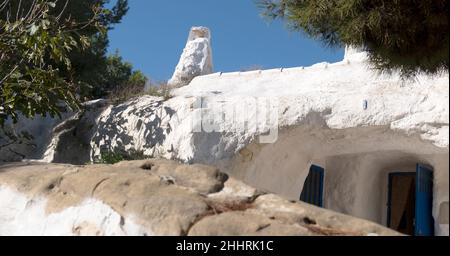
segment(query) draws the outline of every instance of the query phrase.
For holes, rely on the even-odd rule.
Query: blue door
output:
[[[308,176],[305,182],[300,198],[301,201],[318,206],[319,207],[323,207],[323,193],[324,173],[324,169],[316,165],[312,165]]]
[[[433,172],[432,168],[424,165],[418,164],[416,172],[416,211],[415,236],[434,236],[434,220],[432,214],[433,192]]]

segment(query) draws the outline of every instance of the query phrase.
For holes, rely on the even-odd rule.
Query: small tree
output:
[[[56,5],[48,10],[48,15],[57,17],[62,21],[69,20],[74,23],[83,25],[76,31],[77,37],[84,37],[88,39],[90,43],[83,48],[79,47],[75,47],[65,56],[70,60],[71,66],[67,69],[65,63],[61,63],[55,62],[46,56],[44,61],[58,70],[60,77],[70,77],[77,89],[77,94],[84,99],[91,99],[107,96],[104,94],[98,94],[104,85],[104,81],[102,79],[107,72],[107,49],[109,41],[107,32],[120,22],[128,10],[128,0],[48,0],[44,2],[54,2]],[[0,12],[0,20],[8,20],[13,14],[24,15],[36,2],[36,0],[9,0],[5,5],[9,11]],[[94,16],[95,16],[95,22],[91,22]],[[99,26],[103,31],[99,33]]]
[[[114,25],[120,23],[122,19],[127,13],[129,9],[127,0],[68,0],[68,4],[66,8],[66,16],[70,16],[73,21],[83,23],[94,15],[94,8],[102,9],[97,21],[105,30],[104,33],[99,33],[96,24],[92,24],[83,28],[78,33],[90,39],[90,45],[85,50],[79,49],[75,49],[70,53],[69,58],[72,63],[72,71],[65,71],[63,67],[60,69],[64,71],[62,75],[66,76],[73,73],[73,80],[80,88],[79,93],[83,98],[90,99],[94,99],[107,96],[107,91],[103,90],[106,84],[117,82],[113,80],[104,80],[105,76],[113,78],[113,76],[109,76],[111,64],[107,54],[107,50],[109,43],[108,32],[114,28]]]
[[[362,46],[368,51],[371,62],[377,68],[384,71],[400,70],[404,76],[414,75],[418,72],[435,73],[448,69],[449,57],[448,8],[448,0],[398,0],[392,1],[370,0],[258,0],[259,5],[264,9],[264,15],[272,19],[280,18],[286,21],[290,29],[297,31],[303,31],[308,35],[323,42],[329,46],[337,46],[350,45],[358,47]]]
[[[76,32],[88,26],[95,25],[99,31],[104,31],[104,27],[97,21],[102,11],[97,7],[93,9],[94,16],[82,23],[75,22],[69,18],[63,19],[64,7],[59,14],[52,12],[56,6],[55,2],[44,0],[34,0],[31,5],[20,7],[15,9],[11,0],[0,0],[0,126],[4,126],[5,120],[11,117],[13,121],[17,121],[19,112],[26,117],[33,117],[38,114],[44,116],[49,115],[53,117],[60,114],[62,104],[74,109],[78,108],[78,101],[75,95],[76,88],[70,76],[62,77],[56,65],[60,65],[70,71],[72,66],[68,55],[74,48],[84,49],[89,46],[89,38],[80,35]],[[14,4],[18,3],[14,0]]]
[[[108,57],[106,63],[106,70],[100,77],[103,82],[103,86],[96,87],[95,95],[108,95],[113,102],[122,102],[129,99],[129,98],[141,95],[144,91],[148,78],[140,71],[133,70],[133,66],[131,63],[124,61],[117,51],[116,53]]]

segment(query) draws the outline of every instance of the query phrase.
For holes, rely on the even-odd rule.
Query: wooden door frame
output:
[[[391,222],[392,204],[392,181],[395,176],[415,176],[415,179],[417,179],[417,172],[390,172],[388,176],[388,192],[387,211],[387,227],[390,227]],[[417,180],[414,181],[417,183]],[[413,199],[416,200],[416,199],[417,198]]]

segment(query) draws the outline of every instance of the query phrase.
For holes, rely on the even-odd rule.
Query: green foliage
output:
[[[124,156],[123,158],[122,154],[111,152],[106,152],[101,155],[101,160],[95,163],[102,164],[114,164],[119,162],[124,161]]]
[[[107,48],[109,44],[108,31],[113,29],[114,25],[120,23],[122,19],[128,11],[128,0],[116,0],[114,5],[110,10],[104,6],[109,5],[110,0],[69,0],[68,4],[65,12],[78,22],[82,22],[92,15],[92,7],[99,8],[102,12],[97,22],[102,25],[103,31],[96,30],[95,27],[89,26],[86,27],[79,33],[91,41],[90,47],[83,51],[75,50],[71,53],[69,57],[72,63],[72,70],[63,72],[63,76],[72,76],[78,87],[78,93],[84,100],[99,98],[107,96],[109,92],[108,86],[117,82],[113,79],[120,77],[121,74],[114,75],[110,72],[116,70],[120,71],[120,66],[126,63],[118,63],[118,67],[114,67],[114,58],[113,60],[107,56]]]
[[[139,71],[133,71],[133,72],[129,78],[127,82],[130,84],[143,85],[145,87],[146,82],[147,84],[148,79],[142,72],[138,70]]]
[[[108,92],[103,89],[110,65],[108,62],[107,49],[109,43],[107,31],[113,29],[114,25],[120,23],[123,17],[128,11],[128,0],[114,0],[114,5],[110,8],[105,7],[111,5],[110,0],[63,0],[54,2],[49,0],[41,1],[53,5],[48,14],[57,18],[61,23],[66,24],[76,23],[81,25],[77,31],[72,31],[84,42],[90,42],[83,48],[77,47],[73,47],[70,51],[65,53],[65,60],[70,61],[70,66],[65,65],[68,63],[57,62],[45,55],[44,58],[45,62],[56,70],[59,76],[71,80],[75,89],[75,93],[83,100],[87,100],[106,96]],[[28,8],[32,7],[34,0],[0,0],[0,5],[2,1],[7,1],[8,11],[0,12],[0,19],[6,20],[13,14],[27,13]],[[113,80],[106,80],[109,84],[114,82]]]
[[[146,77],[142,72],[138,71],[134,71],[132,64],[124,61],[117,51],[115,54],[108,57],[106,61],[106,65],[105,69],[102,74],[98,75],[102,85],[98,85],[95,89],[94,95],[100,97],[105,95],[116,94],[121,91],[131,90],[132,91],[143,91],[146,83],[148,79]]]
[[[102,87],[98,87],[97,90],[103,90],[98,94],[104,95],[108,95],[109,99],[114,103],[121,103],[130,99],[137,96],[143,95],[146,83],[148,82],[148,78],[140,71],[133,70],[132,64],[123,61],[122,57],[116,52],[115,54],[108,57],[107,64],[107,71],[104,75],[103,80],[104,82]]]
[[[337,46],[350,45],[358,47],[363,46],[369,53],[370,59],[376,68],[385,71],[400,70],[404,76],[414,75],[418,72],[435,73],[448,69],[449,59],[448,0],[396,0],[392,1],[370,0],[258,0],[259,5],[264,9],[264,15],[272,19],[279,18],[284,19],[291,30],[304,32],[308,35],[323,42],[329,46]]]
[[[61,19],[61,13],[55,14],[56,3],[44,0],[35,0],[33,5],[22,5],[23,8],[13,8],[17,1],[3,0],[0,4],[0,126],[4,125],[6,119],[11,118],[16,121],[20,112],[26,117],[32,117],[37,114],[55,116],[61,112],[63,104],[72,109],[78,108],[78,101],[75,95],[76,87],[71,77],[61,77],[59,66],[68,71],[72,71],[72,63],[69,57],[70,52],[76,49],[84,50],[89,46],[89,39],[77,33],[86,26],[92,26],[102,30],[102,25],[97,22],[100,13],[94,8],[90,19],[80,23],[70,19]]]
[[[94,161],[94,164],[115,164],[123,161],[142,160],[147,159],[147,158],[142,151],[131,150],[127,152],[127,151],[120,150],[117,150],[113,151],[101,152],[101,159]]]
[[[39,0],[0,0],[0,126],[10,117],[16,122],[20,113],[29,118],[38,115],[55,117],[68,108],[74,110],[78,109],[80,100],[103,97],[115,89],[132,85],[143,89],[147,78],[139,71],[133,71],[131,64],[124,62],[118,54],[106,57],[108,42],[107,30],[112,29],[113,25],[119,23],[128,10],[128,0],[116,0],[114,5],[110,10],[105,7],[110,0],[69,0],[61,1]]]

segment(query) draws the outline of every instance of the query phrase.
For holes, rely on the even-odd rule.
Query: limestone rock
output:
[[[100,202],[110,208],[109,212],[117,214],[124,220],[110,225],[124,226],[126,222],[134,223],[133,226],[139,226],[142,231],[137,234],[179,235],[184,233],[200,214],[207,210],[207,205],[197,191],[193,188],[180,186],[163,182],[159,176],[153,174],[144,168],[145,162],[138,162],[129,166],[122,164],[114,166],[101,165],[80,167],[76,166],[32,164],[20,166],[15,168],[11,167],[0,168],[0,186],[15,189],[26,197],[25,212],[20,212],[26,216],[31,215],[36,222],[41,221],[38,216],[33,216],[34,211],[26,212],[30,201],[41,206],[47,216],[61,216],[68,209],[82,205],[89,200]],[[74,214],[71,219],[81,225],[86,216]],[[17,207],[18,212],[24,210],[22,205],[1,205],[10,209]],[[29,232],[37,232],[31,234],[38,234],[45,231],[45,226],[43,230],[30,228]],[[168,163],[162,162],[154,165],[158,168],[164,169]],[[102,223],[102,219],[108,220],[108,215],[103,215],[95,223]],[[132,229],[124,234],[136,234]],[[64,234],[72,229],[59,231]],[[197,168],[198,173],[202,173],[202,168]],[[0,226],[9,226],[6,223]],[[115,234],[106,232],[107,235]],[[204,184],[209,181],[203,180]]]
[[[224,182],[227,178],[227,176],[214,167],[199,164],[187,165],[181,165],[173,161],[165,160],[144,160],[146,161],[124,162],[117,164],[118,167],[123,166],[127,168],[134,166],[142,168],[146,170],[151,174],[159,176],[161,180],[165,180],[170,183],[178,185],[183,187],[192,188],[196,191],[205,195],[223,190]]]
[[[286,236],[300,235],[305,236],[315,234],[306,228],[299,225],[294,225],[271,219],[266,216],[247,212],[227,212],[222,214],[207,217],[198,222],[191,230],[189,235],[194,236],[216,236],[220,235],[229,236],[248,236],[269,235]]]
[[[81,166],[37,163],[33,162],[0,165],[0,235],[189,235],[367,235],[374,232],[380,235],[399,235],[397,233],[370,222],[357,219],[299,203],[291,203],[271,194],[261,195],[249,186],[230,178],[226,180],[215,168],[201,165],[181,165],[173,161],[151,159],[139,161],[125,162],[114,165],[97,165]],[[174,182],[167,182],[166,176],[172,177]],[[232,191],[241,191],[242,193],[229,193]]]

